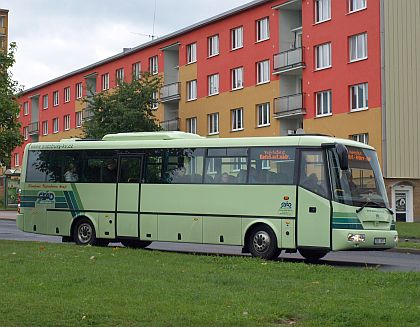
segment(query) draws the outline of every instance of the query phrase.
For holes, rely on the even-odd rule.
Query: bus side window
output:
[[[162,171],[162,157],[154,156],[148,156],[146,160],[147,162],[146,167],[145,182],[148,183],[154,184],[158,184],[162,183],[161,173]]]
[[[310,150],[306,151],[301,151],[301,159],[300,172],[299,185],[310,191],[311,191],[323,197],[328,198],[328,187],[326,171],[326,164],[324,159],[323,150]]]

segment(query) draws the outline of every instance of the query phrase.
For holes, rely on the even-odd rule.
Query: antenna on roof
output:
[[[143,36],[145,36],[152,39],[150,40],[153,40],[158,37],[158,36],[154,34],[155,30],[156,12],[156,1],[158,0],[155,0],[154,3],[154,10],[153,21],[152,30],[152,34],[148,34],[133,32],[130,33]]]

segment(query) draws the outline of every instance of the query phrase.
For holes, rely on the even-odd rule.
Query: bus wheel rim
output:
[[[91,240],[92,236],[92,229],[90,225],[86,223],[80,225],[78,232],[78,237],[80,242],[84,243],[88,243]]]
[[[271,241],[270,237],[268,233],[264,231],[259,231],[254,235],[253,242],[254,249],[258,252],[262,253],[266,251],[269,247],[271,243]]]

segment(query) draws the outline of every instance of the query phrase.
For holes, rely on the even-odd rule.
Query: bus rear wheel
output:
[[[134,240],[124,240],[120,242],[126,247],[131,248],[138,248],[136,249],[142,248],[140,249],[145,248],[151,244],[153,242],[148,241]]]
[[[92,223],[87,219],[81,219],[76,223],[73,234],[73,238],[76,244],[81,245],[95,245],[96,239],[96,234],[95,229]]]
[[[273,230],[269,227],[265,225],[259,225],[252,229],[249,235],[248,240],[248,248],[252,256],[261,258],[269,260],[277,258],[279,255],[281,250],[277,246],[277,239]]]
[[[306,260],[311,261],[317,261],[324,257],[328,252],[328,251],[319,250],[303,249],[299,249],[299,252]]]

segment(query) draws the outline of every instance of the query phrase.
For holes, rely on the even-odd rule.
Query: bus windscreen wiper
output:
[[[387,209],[389,213],[393,215],[394,214],[392,210],[384,205],[381,205],[381,204],[371,200],[367,200],[362,206],[356,210],[356,213],[360,213],[366,206],[370,205],[374,205],[379,208],[383,208]]]

